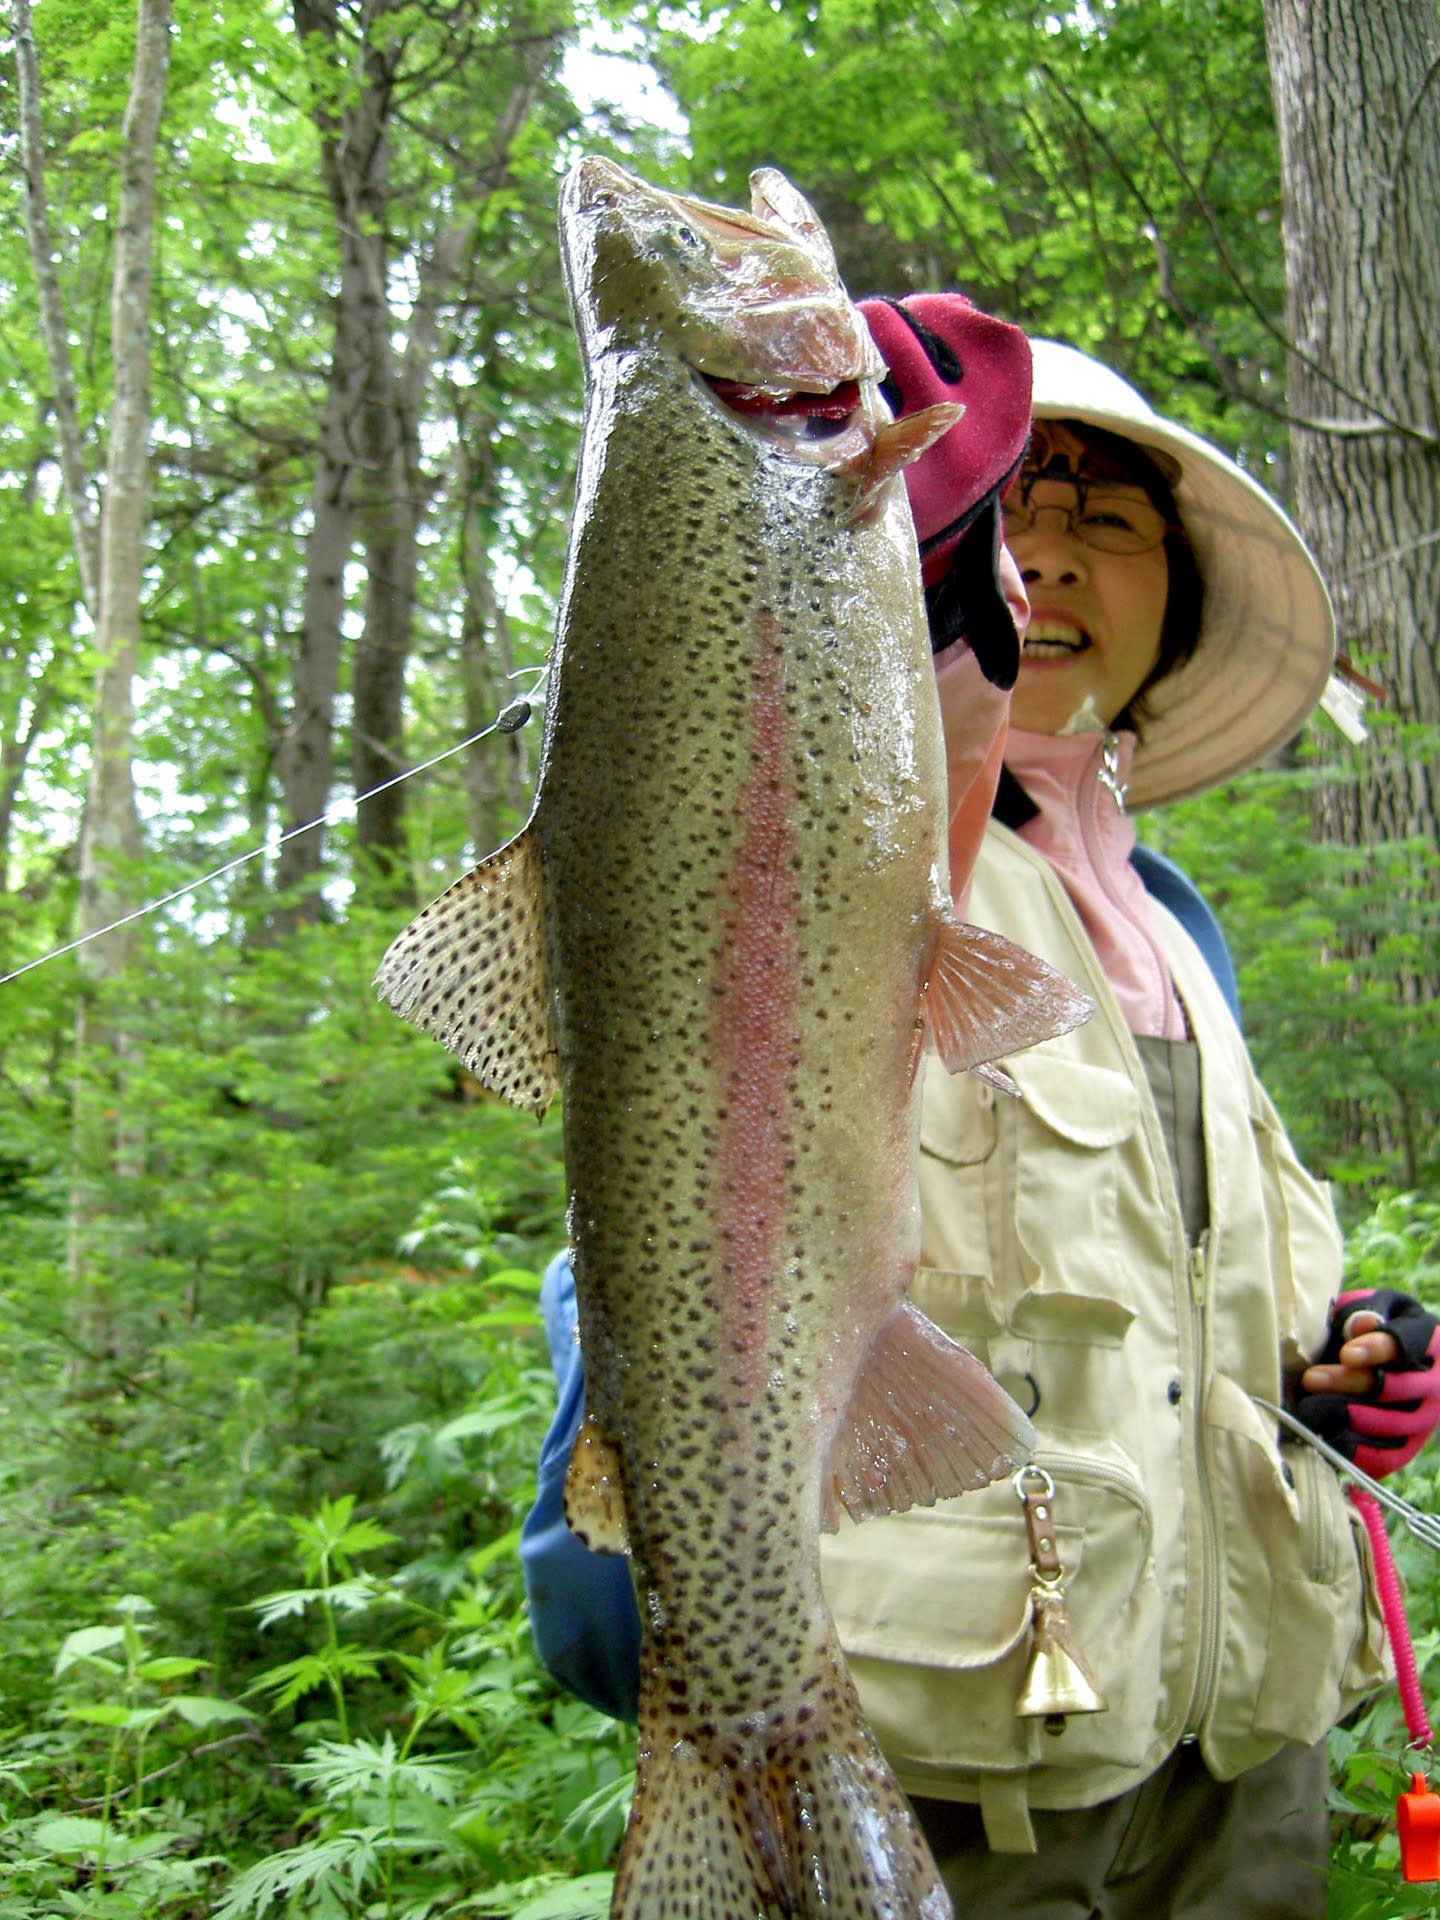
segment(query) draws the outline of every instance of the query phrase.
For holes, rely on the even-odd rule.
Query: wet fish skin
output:
[[[560,224],[590,393],[536,809],[524,835],[443,896],[391,948],[377,981],[387,1000],[453,1045],[486,1083],[538,1109],[563,1085],[567,1178],[588,1410],[566,1492],[570,1524],[596,1547],[630,1551],[644,1633],[638,1787],[611,1908],[618,1920],[946,1920],[950,1905],[899,1789],[863,1722],[820,1590],[817,1535],[839,1512],[889,1511],[981,1483],[1024,1457],[1027,1424],[979,1366],[903,1302],[918,1254],[915,1064],[920,1026],[936,1007],[952,1065],[970,1065],[1082,1018],[1078,998],[1022,959],[961,935],[949,920],[943,749],[912,527],[896,473],[917,429],[895,430],[875,387],[880,365],[813,213],[779,174],[757,174],[751,215],[663,194],[603,161],[583,160],[566,183]],[[857,388],[851,416],[821,429],[736,415],[710,378],[783,394]]]

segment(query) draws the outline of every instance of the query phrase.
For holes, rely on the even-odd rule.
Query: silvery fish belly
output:
[[[492,1088],[538,1111],[560,1090],[588,1413],[567,1481],[567,1518],[594,1547],[630,1553],[644,1630],[638,1786],[612,1907],[625,1920],[764,1920],[784,1915],[937,1920],[951,1911],[925,1845],[860,1713],[821,1594],[817,1535],[839,1517],[899,1509],[983,1483],[1025,1457],[1027,1423],[979,1366],[905,1302],[917,1255],[917,1059],[928,1034],[954,1069],[972,1068],[1084,1017],[1080,997],[1026,955],[950,920],[943,751],[915,547],[899,469],[958,417],[953,407],[894,424],[876,388],[883,371],[814,213],[780,174],[756,174],[749,214],[669,196],[594,158],[567,180],[560,228],[589,385],[585,432],[536,807],[525,832],[430,906],[385,956],[377,985],[395,1008],[437,1034]]]

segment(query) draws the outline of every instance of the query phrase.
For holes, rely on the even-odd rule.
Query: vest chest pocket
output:
[[[1124,1766],[1141,1764],[1152,1741],[1163,1615],[1150,1555],[1151,1518],[1135,1470],[1117,1447],[1084,1458],[1042,1449],[1035,1461],[1054,1477],[1056,1531],[1071,1623],[1109,1706],[1103,1713],[1072,1717],[1059,1737],[1014,1714],[1031,1652],[1028,1547],[1021,1506],[1008,1482],[926,1509],[849,1526],[822,1544],[825,1588],[864,1708],[884,1751],[903,1774],[922,1775],[1046,1762],[1057,1767],[1107,1762]]]
[[[1117,1070],[1068,1057],[1042,1046],[1007,1063],[1023,1094],[1013,1119],[1013,1225],[1021,1258],[1016,1290],[1038,1298],[1074,1295],[1090,1300],[1117,1299],[1127,1307],[1126,1271],[1151,1258],[1150,1242],[1164,1226],[1155,1208],[1149,1157],[1138,1134],[1141,1098],[1131,1079]],[[1157,1239],[1153,1251],[1168,1268],[1168,1248]],[[1116,1258],[1121,1247],[1131,1252],[1129,1261]]]
[[[1027,1050],[1004,1063],[1022,1091],[1018,1100],[963,1075],[950,1077],[932,1060],[927,1068],[920,1126],[920,1181],[925,1265],[985,1279],[1000,1318],[1025,1291],[1073,1293],[1100,1300],[1117,1296],[1115,1248],[1139,1221],[1148,1236],[1155,1236],[1153,1175],[1138,1135],[1139,1092],[1126,1073],[1076,1057],[1068,1037]],[[1158,1255],[1168,1265],[1168,1247]]]

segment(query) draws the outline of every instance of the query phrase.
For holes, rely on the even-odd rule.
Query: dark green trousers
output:
[[[1182,1746],[1139,1788],[1095,1807],[1066,1811],[1031,1810],[1038,1850],[1033,1856],[990,1852],[977,1806],[919,1798],[913,1802],[958,1915],[981,1920],[1325,1920],[1328,1835],[1326,1750],[1323,1743],[1312,1750],[1289,1748],[1231,1783],[1214,1782],[1193,1745]]]

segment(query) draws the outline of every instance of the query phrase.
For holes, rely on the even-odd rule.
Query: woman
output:
[[[1028,592],[1030,615],[996,801],[966,910],[1074,978],[1098,1003],[1086,1027],[1007,1062],[1024,1098],[1013,1102],[970,1077],[929,1073],[922,1123],[924,1246],[916,1303],[987,1362],[1034,1418],[1042,1472],[938,1507],[843,1530],[827,1557],[827,1587],[868,1715],[919,1812],[958,1909],[994,1916],[1321,1915],[1325,1912],[1325,1732],[1385,1671],[1366,1549],[1333,1473],[1309,1448],[1282,1443],[1259,1401],[1373,1393],[1376,1369],[1409,1357],[1383,1391],[1413,1400],[1401,1448],[1368,1456],[1384,1472],[1433,1427],[1432,1322],[1409,1302],[1348,1300],[1332,1333],[1342,1251],[1328,1197],[1301,1169],[1240,1041],[1218,929],[1182,875],[1137,853],[1128,811],[1203,790],[1255,763],[1295,733],[1325,686],[1334,642],[1326,592],[1299,537],[1267,495],[1205,441],[1158,418],[1129,385],[1073,348],[1036,342],[1033,442],[1004,506],[1005,539]],[[945,295],[866,309],[907,411],[945,393],[945,369],[915,363],[912,322],[943,332]],[[1060,1574],[1038,1594],[1022,1496],[1028,1492],[1055,1538]],[[922,475],[911,492],[923,549],[931,509]]]
[[[1379,1297],[1362,1317],[1351,1299],[1331,1332],[1341,1250],[1328,1198],[1300,1169],[1240,1041],[1225,945],[1205,905],[1175,868],[1137,852],[1127,810],[1200,790],[1259,760],[1296,730],[1324,686],[1333,647],[1328,599],[1300,539],[1268,497],[1204,441],[1162,421],[1118,378],[1071,348],[1037,344],[1033,442],[993,429],[1002,399],[976,311],[956,295],[864,303],[900,413],[959,398],[968,415],[907,474],[925,576],[947,740],[954,844],[965,850],[994,799],[966,910],[1077,979],[1098,1005],[1086,1027],[1006,1062],[1023,1099],[927,1068],[921,1174],[925,1235],[917,1303],[988,1363],[1035,1420],[1041,1470],[1020,1484],[1058,1570],[1037,1599],[1027,1507],[1011,1484],[843,1531],[826,1547],[827,1589],[872,1724],[919,1812],[959,1910],[1083,1920],[1099,1915],[1324,1913],[1324,1732],[1385,1667],[1366,1564],[1333,1472],[1307,1449],[1284,1446],[1253,1397],[1325,1396],[1371,1470],[1409,1457],[1433,1424],[1430,1319]],[[524,1549],[537,1636],[547,1660],[586,1698],[633,1713],[636,1624],[623,1566],[584,1555],[558,1521],[558,1488],[582,1393],[561,1264],[546,1282],[562,1399]],[[1033,607],[1005,745],[1002,683],[1016,671],[1004,605],[1022,622]],[[1398,1423],[1393,1452],[1375,1453],[1374,1421]],[[1413,1410],[1354,1406],[1379,1390]]]

